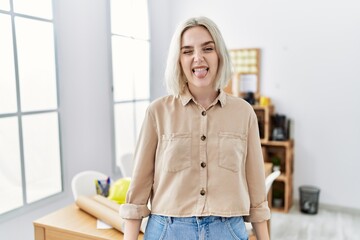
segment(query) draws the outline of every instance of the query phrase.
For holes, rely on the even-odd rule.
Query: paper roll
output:
[[[109,199],[104,197],[105,196],[98,195],[94,195],[92,198],[96,201],[108,207],[117,213],[119,212],[120,204],[117,203]]]
[[[95,195],[91,198],[98,202],[108,207],[117,213],[119,213],[120,205],[121,204],[116,203],[116,202],[104,197],[104,196],[99,195]],[[147,227],[148,217],[145,218],[143,218],[142,221],[140,228],[140,231],[143,233],[145,233],[146,225]]]
[[[80,209],[99,219],[113,227],[118,230],[122,232],[124,232],[124,221],[120,216],[116,210],[112,209],[112,207],[116,207],[109,202],[103,201],[100,197],[100,201],[97,197],[96,200],[92,197],[83,196],[79,196],[76,201],[76,203]]]

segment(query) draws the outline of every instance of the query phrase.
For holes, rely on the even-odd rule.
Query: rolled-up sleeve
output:
[[[261,222],[270,219],[270,210],[268,206],[265,184],[264,159],[263,159],[259,134],[258,124],[256,114],[252,111],[250,118],[249,124],[248,139],[248,144],[246,164],[246,179],[247,181],[250,200],[250,211],[249,215],[244,217],[246,222]]]
[[[151,213],[147,206],[150,196],[154,178],[154,171],[155,157],[158,140],[156,125],[153,116],[152,117],[150,106],[146,112],[143,124],[140,133],[134,156],[135,165],[130,185],[127,194],[126,203],[121,205],[119,212],[120,216],[125,219],[141,219],[146,217]]]

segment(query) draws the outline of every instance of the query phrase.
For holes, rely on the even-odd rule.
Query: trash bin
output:
[[[318,210],[318,206],[320,190],[319,188],[312,186],[301,186],[299,187],[300,197],[300,206],[301,212],[308,214],[317,214]]]

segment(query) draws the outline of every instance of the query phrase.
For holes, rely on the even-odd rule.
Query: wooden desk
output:
[[[123,234],[115,229],[96,229],[96,225],[97,219],[93,217],[85,212],[81,210],[74,204],[71,205],[50,214],[35,221],[34,222],[35,240],[90,240],[123,240]],[[143,234],[140,234],[139,239],[143,239]]]

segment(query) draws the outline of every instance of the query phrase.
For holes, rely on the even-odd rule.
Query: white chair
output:
[[[266,194],[268,194],[275,179],[279,176],[280,176],[281,172],[278,170],[277,170],[273,172],[266,177],[265,182],[266,190]]]
[[[95,180],[98,179],[104,180],[108,178],[108,176],[100,172],[94,171],[88,170],[90,171],[84,171],[77,174],[72,178],[72,180],[71,184],[74,200],[76,200],[78,196],[82,195],[83,196],[92,196],[97,194],[96,189]]]
[[[268,195],[269,192],[274,181],[281,173],[278,169],[267,176],[265,180],[266,191],[266,195]],[[253,230],[251,223],[246,222],[245,224],[247,231],[249,235],[254,235]]]

